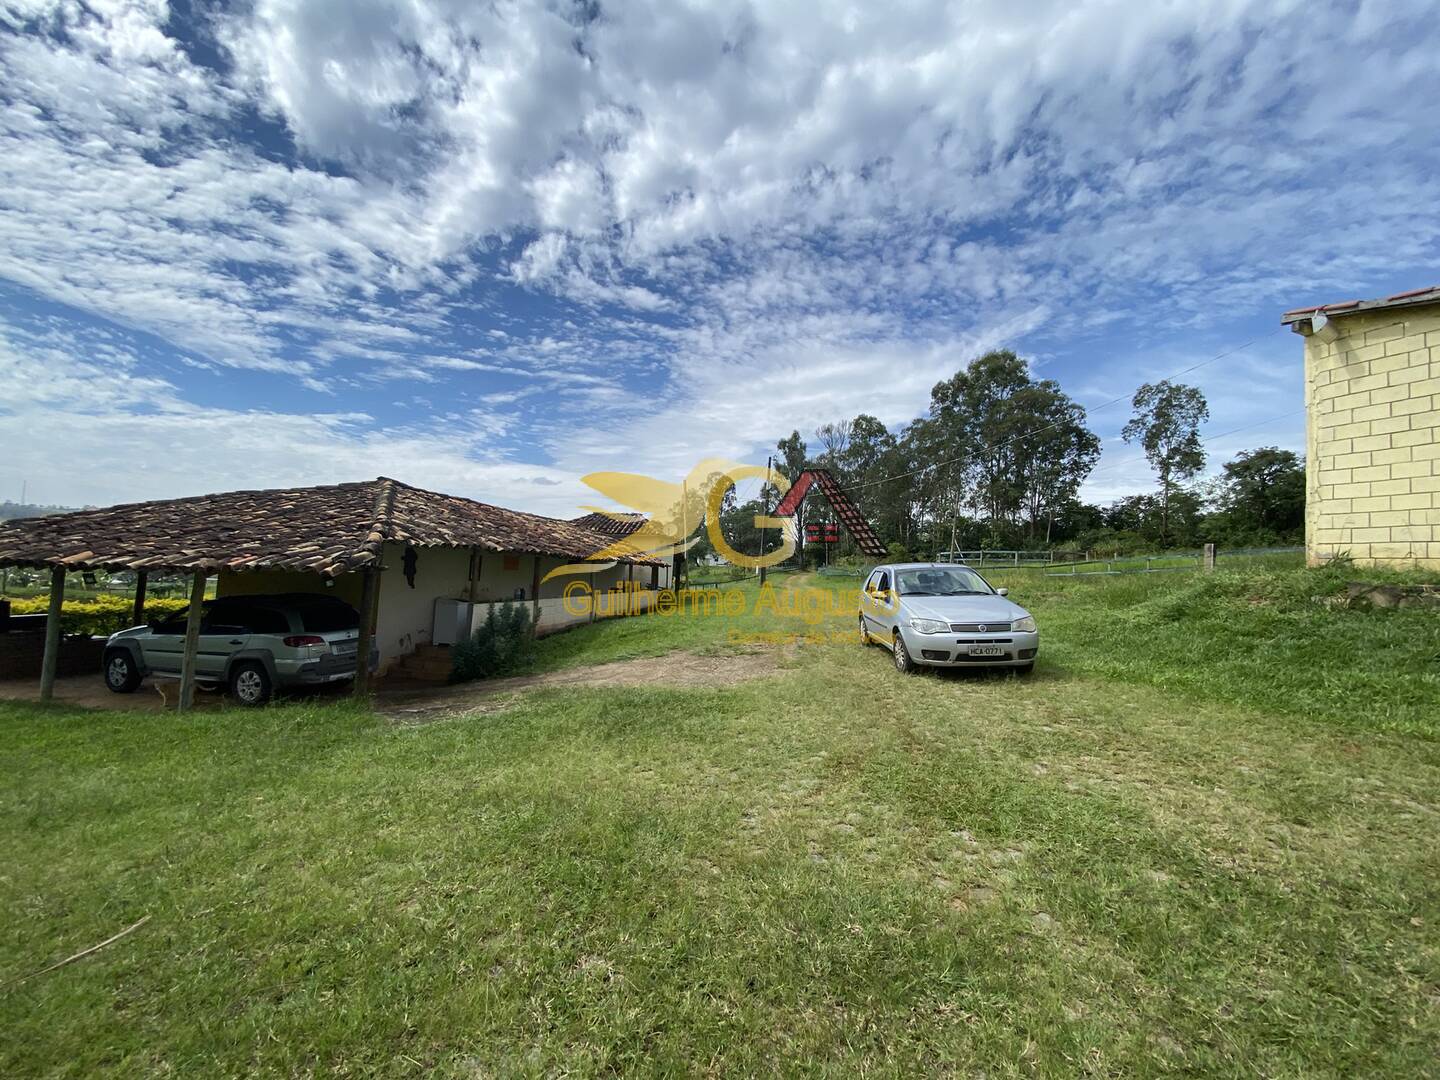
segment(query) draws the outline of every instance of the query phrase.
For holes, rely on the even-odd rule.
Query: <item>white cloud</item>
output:
[[[746,454],[790,430],[863,410],[899,422],[923,410],[929,386],[985,344],[1019,344],[1052,359],[1073,392],[1085,386],[1064,363],[1070,351],[1122,332],[1134,347],[1085,373],[1095,385],[1131,387],[1137,374],[1228,341],[1228,316],[1266,316],[1319,288],[1358,291],[1402,267],[1433,263],[1440,221],[1415,210],[1440,200],[1437,142],[1421,107],[1440,87],[1433,25],[1420,5],[1299,4],[1293,0],[1199,0],[1190,4],[986,3],[924,5],[639,2],[594,8],[455,0],[262,0],[187,29],[224,58],[208,67],[166,32],[171,12],[163,2],[0,4],[0,37],[6,108],[0,115],[0,275],[38,296],[165,340],[180,361],[262,371],[278,385],[324,388],[336,410],[379,381],[421,382],[429,399],[510,412],[481,426],[487,437],[520,433],[562,467],[674,467],[710,453]],[[330,459],[360,470],[388,421],[337,423],[275,412],[254,421],[284,446],[309,437],[335,449]],[[1255,403],[1290,400],[1296,348],[1287,340],[1251,366],[1246,393],[1216,384],[1216,424],[1253,420]],[[146,396],[194,399],[184,371],[157,375],[152,356],[137,354],[110,390],[114,412],[144,410]],[[417,436],[387,432],[423,465],[460,478],[471,450],[466,433]],[[52,345],[16,340],[11,362],[51,364]],[[57,367],[90,416],[93,374]],[[1336,77],[1335,42],[1366,77]],[[430,455],[452,438],[452,465]]]
[[[10,336],[0,338],[0,379],[8,390],[0,409],[0,490],[18,492],[23,482],[34,501],[81,505],[176,497],[219,490],[329,483],[386,475],[420,486],[569,517],[584,491],[571,473],[514,460],[494,450],[493,440],[509,428],[510,415],[488,408],[434,417],[410,427],[377,427],[365,413],[289,413],[275,410],[204,407],[185,402],[168,381],[135,374],[138,359],[127,345],[104,348],[94,362],[75,359],[77,351],[96,352],[96,342],[66,337],[31,339],[17,350]]]
[[[425,429],[373,429],[344,416],[191,407],[154,414],[71,412],[62,407],[46,411],[48,427],[37,430],[33,418],[0,413],[0,439],[7,447],[6,461],[0,467],[0,487],[16,494],[25,480],[31,500],[97,505],[199,494],[211,491],[333,483],[385,475],[426,488],[558,516],[574,516],[586,494],[573,475],[547,467],[487,457],[465,425],[422,424]]]

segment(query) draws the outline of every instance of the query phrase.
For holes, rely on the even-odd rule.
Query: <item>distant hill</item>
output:
[[[6,500],[0,503],[0,521],[15,520],[45,516],[50,514],[71,512],[81,508],[51,505],[23,504]]]

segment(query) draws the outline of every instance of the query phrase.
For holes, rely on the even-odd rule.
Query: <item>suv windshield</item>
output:
[[[952,566],[948,567],[930,567],[896,570],[896,581],[898,592],[902,595],[930,595],[934,596],[976,594],[990,594],[994,591],[977,573],[966,567]]]

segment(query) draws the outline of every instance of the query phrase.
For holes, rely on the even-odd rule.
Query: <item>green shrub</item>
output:
[[[451,682],[463,682],[509,674],[533,663],[535,656],[535,629],[529,604],[508,602],[490,606],[485,621],[470,638],[457,644],[452,651]]]
[[[105,636],[133,625],[133,599],[119,595],[112,595],[85,601],[65,600],[62,609],[61,624],[63,633]],[[177,598],[173,599],[147,599],[145,610],[146,621],[154,620],[188,609],[188,600]],[[49,603],[48,597],[39,596],[31,598],[11,600],[11,615],[47,613]]]

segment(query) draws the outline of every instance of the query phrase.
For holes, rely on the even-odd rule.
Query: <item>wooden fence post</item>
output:
[[[199,638],[202,619],[204,595],[208,573],[204,570],[196,570],[192,583],[190,605],[187,618],[181,669],[181,683],[177,711],[185,711],[193,707],[195,688]]]
[[[1202,560],[1202,567],[1204,571],[1209,572],[1214,571],[1216,562],[1216,544],[1207,542],[1204,546]]]
[[[40,700],[45,703],[52,699],[58,664],[58,655],[61,639],[61,625],[66,571],[64,567],[53,567],[51,573],[51,583],[41,675]]]
[[[480,581],[482,570],[482,561],[483,557],[480,549],[471,547],[469,582],[468,588],[469,592],[468,599],[472,604],[478,600],[478,594],[480,590]]]

